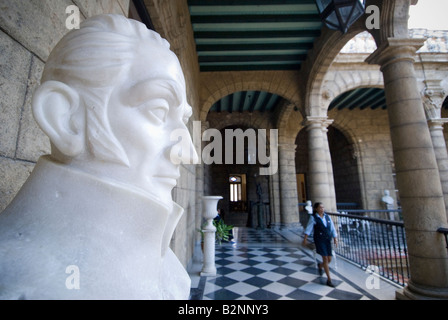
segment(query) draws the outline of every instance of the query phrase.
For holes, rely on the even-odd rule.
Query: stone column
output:
[[[280,201],[280,193],[279,178],[279,174],[278,172],[273,175],[269,175],[269,185],[270,213],[271,227],[275,227],[280,226],[281,222],[281,218],[280,214],[281,210]]]
[[[281,225],[286,226],[290,225],[299,221],[297,187],[295,163],[295,156],[296,144],[279,144],[279,174],[280,196],[280,204],[281,212],[280,210]]]
[[[416,51],[423,43],[423,39],[398,39],[390,38],[377,49],[366,61],[372,64],[380,64],[383,75],[397,179],[405,226],[411,277],[406,288],[397,292],[397,298],[403,299],[448,298],[448,256],[443,234],[437,232],[438,227],[447,227],[445,207],[438,168],[432,142],[415,76],[414,65],[414,56]]]
[[[206,143],[202,141],[202,135],[205,130],[208,129],[208,122],[193,121],[193,143],[195,147],[196,152],[199,158],[199,163],[195,164],[196,168],[196,200],[195,204],[196,208],[195,217],[195,223],[196,229],[201,229],[202,225],[202,214],[203,210],[202,205],[203,205],[202,196],[204,195],[205,175],[204,164],[202,160],[202,151]],[[200,241],[200,235],[201,234],[197,233],[198,241]]]
[[[439,85],[440,80],[435,82],[427,79],[425,88],[422,92],[422,99],[430,132],[440,176],[446,211],[448,220],[448,155],[447,148],[443,132],[443,126],[448,120],[445,118],[441,118],[441,109],[445,95],[444,90]]]
[[[331,163],[331,159],[328,142],[326,135],[327,131],[327,126],[333,122],[325,117],[307,117],[307,118],[304,124],[308,132],[309,146],[309,167],[308,178],[309,198],[313,203],[318,202],[322,202],[328,212],[336,212],[336,207],[333,177],[329,180],[332,174]]]
[[[334,177],[333,170],[332,161],[329,144],[328,139],[328,127],[332,124],[334,120],[328,120],[323,121],[323,127],[322,125],[324,143],[324,147],[326,150],[327,168],[329,183],[329,189],[330,193],[331,201],[330,203],[326,204],[328,212],[336,212],[337,210],[336,197],[334,181]]]

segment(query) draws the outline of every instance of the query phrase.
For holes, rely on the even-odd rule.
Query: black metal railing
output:
[[[338,255],[358,265],[364,269],[377,270],[379,275],[399,285],[404,286],[410,276],[404,225],[403,222],[386,220],[361,216],[360,215],[340,213],[328,213],[332,217],[339,232],[339,243],[335,251]]]
[[[337,210],[340,213],[350,214],[368,217],[371,218],[382,219],[387,220],[402,221],[402,210],[400,209],[377,209],[373,210],[357,209],[342,209],[338,207]]]

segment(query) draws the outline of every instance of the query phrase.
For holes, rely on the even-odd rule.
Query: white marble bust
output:
[[[313,214],[312,202],[309,200],[307,201],[306,202],[305,210],[306,210],[308,214]]]
[[[385,191],[384,189],[383,197],[381,199],[382,203],[386,206],[387,209],[392,209],[394,204],[394,200],[390,195],[390,191],[386,189]]]
[[[186,98],[186,87],[182,69],[176,56],[169,48],[168,42],[139,22],[117,15],[101,15],[86,20],[79,30],[73,30],[63,37],[48,58],[40,85],[33,96],[33,111],[36,121],[51,140],[51,154],[40,158],[31,175],[16,197],[0,216],[0,299],[187,299],[190,291],[190,279],[185,269],[169,247],[170,240],[183,211],[171,198],[171,192],[179,175],[179,165],[170,160],[173,148],[179,148],[170,138],[170,132],[184,128],[192,112]],[[196,155],[190,139],[191,151],[174,150],[187,163],[194,163]]]

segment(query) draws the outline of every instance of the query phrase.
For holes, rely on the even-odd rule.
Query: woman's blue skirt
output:
[[[323,256],[332,256],[332,251],[331,240],[318,240],[320,241],[315,241],[316,252],[320,255]]]

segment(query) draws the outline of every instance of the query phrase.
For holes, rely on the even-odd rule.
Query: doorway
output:
[[[230,207],[230,211],[237,212],[245,212],[247,209],[247,203],[246,180],[246,174],[230,174],[229,177]]]

